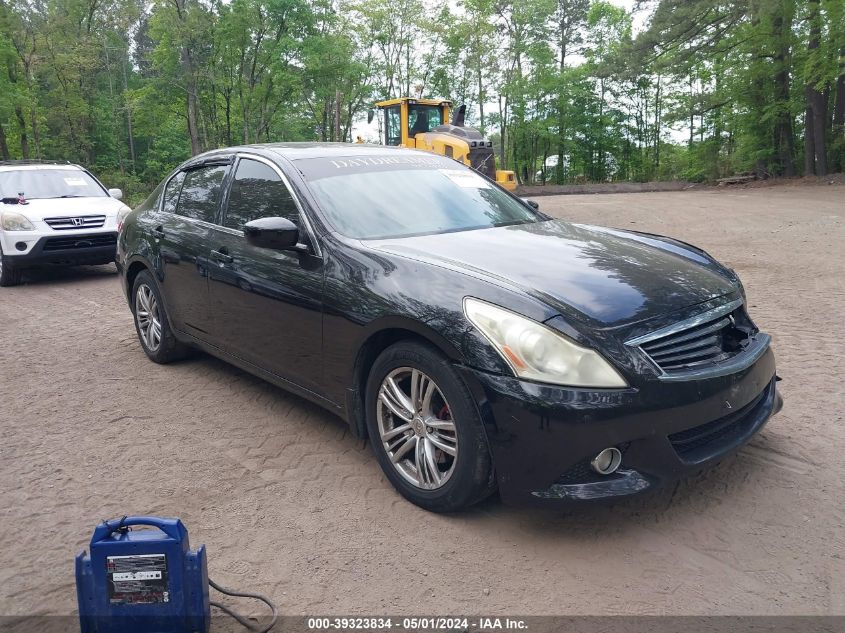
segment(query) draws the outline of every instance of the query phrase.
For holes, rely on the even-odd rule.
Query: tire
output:
[[[10,263],[9,258],[5,257],[2,252],[2,247],[0,247],[0,287],[9,287],[18,285],[21,283],[22,275],[22,271]]]
[[[190,349],[175,338],[170,326],[169,320],[161,294],[151,274],[145,270],[138,274],[133,284],[131,299],[131,307],[136,331],[143,350],[152,361],[161,364],[169,363],[184,358]]]
[[[401,495],[416,505],[433,512],[451,512],[464,509],[490,495],[496,488],[489,448],[476,404],[464,383],[446,358],[432,348],[416,342],[404,341],[387,348],[373,363],[366,385],[366,422],[373,449],[384,473]],[[421,393],[413,413],[410,408],[414,393]],[[395,388],[401,389],[406,398],[397,397]],[[416,467],[420,458],[423,463],[422,469]],[[435,383],[433,390],[427,381]],[[419,388],[413,390],[414,380]]]

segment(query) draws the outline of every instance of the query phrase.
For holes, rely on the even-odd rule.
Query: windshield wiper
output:
[[[83,196],[75,194],[65,194],[58,197],[59,198],[76,198],[83,197]]]
[[[492,226],[495,228],[510,226],[525,224],[533,222],[530,220],[511,220],[509,221],[504,221],[496,223],[495,222]]]

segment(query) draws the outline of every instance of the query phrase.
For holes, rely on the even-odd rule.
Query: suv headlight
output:
[[[502,308],[467,296],[464,300],[464,312],[468,320],[479,329],[498,351],[518,377],[539,382],[575,387],[620,388],[627,387],[627,383],[613,367],[596,351],[580,346],[563,335],[537,322]]]
[[[2,228],[7,231],[28,231],[35,230],[35,228],[31,221],[21,214],[16,212],[8,211],[2,211]]]
[[[117,213],[116,219],[117,227],[118,232],[122,232],[123,226],[127,216],[131,213],[132,209],[128,207],[124,206]]]

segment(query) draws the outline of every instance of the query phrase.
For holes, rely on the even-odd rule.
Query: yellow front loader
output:
[[[484,138],[478,130],[464,125],[465,106],[461,106],[456,110],[454,118],[450,121],[452,103],[448,101],[402,97],[375,103],[380,116],[379,127],[383,134],[383,142],[387,145],[415,148],[439,154],[456,160],[484,174],[509,191],[515,191],[517,182],[513,171],[496,169],[494,152],[492,148],[492,142]]]

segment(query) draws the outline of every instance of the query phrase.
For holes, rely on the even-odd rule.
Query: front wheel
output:
[[[156,363],[165,364],[182,358],[186,355],[187,347],[176,339],[170,327],[164,304],[156,283],[149,271],[143,271],[138,274],[133,285],[132,294],[132,309],[137,333],[142,347],[147,356]]]
[[[22,276],[21,270],[11,264],[8,258],[2,253],[2,247],[0,247],[0,287],[8,287],[20,284]]]
[[[466,387],[447,359],[429,347],[415,342],[400,342],[385,350],[374,363],[367,384],[367,419],[368,431],[378,460],[385,474],[397,490],[410,501],[428,510],[446,512],[463,509],[487,497],[495,488],[490,454],[481,421],[475,403]]]

